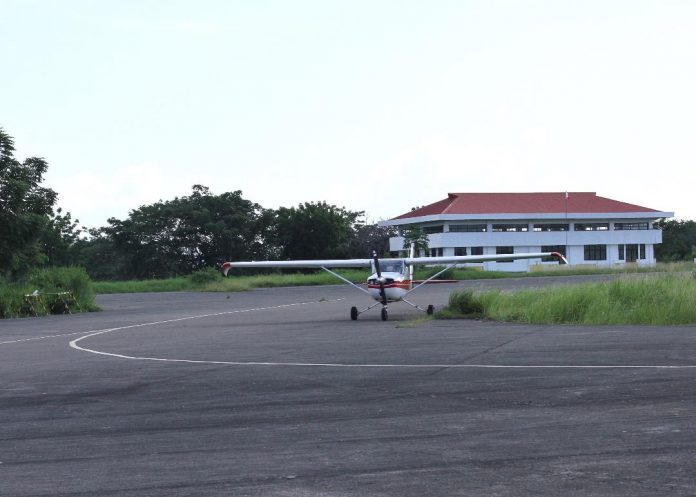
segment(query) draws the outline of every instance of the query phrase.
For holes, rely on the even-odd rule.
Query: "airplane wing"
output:
[[[229,270],[233,268],[345,268],[370,267],[373,259],[335,259],[333,260],[301,260],[279,261],[261,261],[239,262],[226,262],[222,264],[221,269],[226,277]]]
[[[306,260],[272,261],[226,262],[222,264],[221,269],[226,277],[229,270],[233,268],[347,268],[370,267],[375,259],[335,259],[331,260]],[[449,256],[405,258],[391,258],[379,259],[383,261],[398,260],[408,265],[417,265],[426,264],[430,265],[485,262],[490,261],[510,261],[520,259],[555,257],[562,263],[568,263],[560,253],[554,252],[545,252],[543,253],[524,253],[470,256]]]

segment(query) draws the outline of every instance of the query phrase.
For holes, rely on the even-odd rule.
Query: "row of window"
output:
[[[618,246],[618,259],[627,262],[633,262],[646,259],[646,248],[645,244],[622,244]],[[607,260],[607,250],[606,245],[584,245],[584,259],[588,261],[600,261]]]
[[[449,227],[449,233],[458,233],[487,232],[488,228],[486,224],[451,224]],[[533,224],[533,232],[558,232],[569,231],[569,223],[547,223],[545,224]],[[529,232],[529,224],[492,224],[491,227],[492,232]],[[648,222],[630,222],[622,223],[616,222],[613,229],[618,231],[629,230],[649,230],[650,226]],[[574,231],[605,231],[609,230],[609,223],[574,223]],[[444,233],[444,225],[435,225],[433,226],[427,226],[423,228],[424,233],[429,234]]]
[[[623,244],[618,246],[618,259],[627,262],[634,262],[639,259],[646,260],[646,248],[645,244]],[[602,261],[607,260],[607,246],[603,244],[584,245],[584,260],[589,261]],[[483,255],[483,247],[454,247],[454,256]],[[550,246],[541,246],[541,252],[556,252],[561,254],[566,258],[566,246],[562,245],[554,245]],[[514,246],[496,246],[496,255],[509,254],[514,254]],[[443,256],[443,248],[433,248],[428,251],[431,257]],[[556,262],[555,258],[550,257],[541,259],[544,262]],[[512,261],[500,261],[503,262],[514,262]]]

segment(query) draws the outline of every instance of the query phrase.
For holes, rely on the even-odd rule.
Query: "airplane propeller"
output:
[[[384,278],[382,278],[377,252],[373,250],[373,258],[376,272],[380,289],[380,295],[382,299],[382,305],[385,306],[387,305],[387,300],[386,293],[384,287]]]

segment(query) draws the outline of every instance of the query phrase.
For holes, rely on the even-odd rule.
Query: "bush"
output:
[[[481,316],[485,310],[482,302],[479,297],[475,296],[472,290],[464,290],[462,291],[457,291],[452,293],[449,298],[449,309],[454,312],[466,316]]]
[[[197,271],[191,274],[187,277],[193,285],[202,286],[211,283],[220,279],[221,275],[220,271],[212,267],[208,267]]]
[[[90,280],[83,268],[69,267],[35,270],[23,281],[9,284],[5,282],[0,282],[0,318],[5,318],[45,314],[49,313],[58,314],[65,313],[68,307],[71,312],[80,311],[93,311],[98,310]],[[24,297],[36,291],[41,296],[41,300],[31,300]],[[61,295],[62,292],[70,292],[76,301],[65,295]]]

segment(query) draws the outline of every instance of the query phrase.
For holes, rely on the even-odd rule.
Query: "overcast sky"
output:
[[[262,1],[73,1],[0,0],[0,126],[16,140],[16,157],[43,156],[50,164],[46,183],[60,194],[59,204],[89,227],[104,226],[108,217],[124,218],[137,206],[189,194],[194,183],[207,185],[216,193],[242,189],[244,197],[270,208],[322,200],[357,211],[365,210],[370,221],[389,218],[445,197],[448,192],[596,191],[599,195],[674,213],[680,219],[696,219],[696,1],[560,1],[405,1]]]

